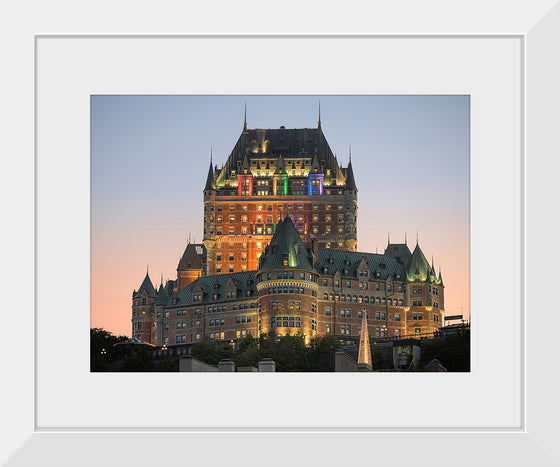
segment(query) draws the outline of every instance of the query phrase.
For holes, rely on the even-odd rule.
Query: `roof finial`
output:
[[[390,234],[388,231],[387,236],[387,240],[388,238],[387,243],[389,246],[390,242]]]
[[[349,163],[351,163],[351,143],[349,146]]]
[[[210,159],[211,157],[210,163],[212,166],[213,149],[211,145],[211,150]]]
[[[321,115],[320,100],[319,101],[319,114],[318,125],[318,129],[321,129]]]
[[[147,276],[149,273],[149,261],[147,264]]]
[[[247,131],[247,127],[246,114],[246,100],[245,102],[244,118],[244,122],[243,131]]]
[[[418,245],[419,242],[418,231],[416,231],[416,244]]]
[[[163,286],[163,273],[161,273],[161,286]]]
[[[407,245],[407,234],[405,231],[405,245]]]

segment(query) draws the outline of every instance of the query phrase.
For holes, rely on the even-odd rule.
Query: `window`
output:
[[[325,308],[325,316],[331,316],[331,308]]]
[[[401,321],[401,317],[400,313],[396,313],[395,316],[395,321]]]
[[[325,333],[327,334],[331,334],[331,325],[330,323],[326,323],[325,326]]]

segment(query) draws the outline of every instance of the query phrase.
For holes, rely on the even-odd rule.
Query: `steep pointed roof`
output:
[[[206,184],[204,190],[215,190],[215,185],[214,170],[212,164],[212,160],[210,160],[210,164],[207,177]]]
[[[172,295],[172,287],[169,281],[168,282],[165,286],[161,285],[158,292],[156,301],[153,303],[156,305],[167,305],[169,297]]]
[[[409,281],[414,282],[423,281],[429,280],[429,276],[431,268],[420,247],[419,244],[417,244],[412,254],[412,256],[407,267],[407,277]]]
[[[358,359],[358,364],[364,364],[372,366],[372,361],[367,322],[367,311],[364,310],[363,313],[360,336]]]
[[[261,271],[273,269],[296,269],[313,270],[312,264],[308,256],[308,252],[302,241],[300,236],[295,227],[290,216],[286,216],[283,222],[277,229],[265,251],[261,256],[259,270]]]
[[[293,164],[287,164],[285,159],[289,158],[293,160],[310,158],[317,154],[320,165],[323,169],[330,169],[333,176],[340,180],[344,180],[344,176],[334,157],[333,153],[322,131],[316,128],[301,128],[289,129],[285,128],[271,129],[254,129],[243,131],[239,137],[225,164],[216,176],[216,186],[222,186],[230,177],[233,170],[238,174],[243,174],[242,165],[246,156],[248,160],[247,169],[249,169],[252,159],[273,158],[278,154],[282,154],[288,171]],[[253,142],[257,142],[257,147],[265,152],[252,153]],[[271,161],[271,169],[275,163]]]
[[[441,272],[441,268],[440,268],[437,282],[438,284],[443,286],[444,285],[443,282]]]
[[[355,181],[354,175],[353,172],[352,163],[350,160],[346,172],[346,188],[347,190],[351,190],[358,191]]]
[[[397,262],[407,265],[412,255],[406,243],[397,244],[393,243],[388,243],[383,255],[391,257],[397,260]]]
[[[320,174],[321,172],[321,167],[318,159],[317,154],[315,154],[312,160],[311,168],[310,169],[310,173],[315,173]]]
[[[135,297],[137,297],[141,295],[144,290],[147,292],[149,297],[157,297],[157,294],[148,273],[148,271],[141,285],[138,290],[134,296]]]
[[[196,245],[189,243],[186,248],[183,255],[178,263],[177,270],[200,269],[204,269],[200,258],[196,250]]]
[[[275,171],[274,174],[286,174],[286,171],[283,159],[281,155],[280,155],[277,162],[277,166]]]
[[[250,165],[246,154],[245,153],[241,167],[241,171],[240,169],[241,174],[251,174]]]

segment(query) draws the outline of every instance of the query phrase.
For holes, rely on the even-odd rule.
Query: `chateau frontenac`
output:
[[[416,335],[435,332],[442,326],[444,307],[444,286],[441,274],[428,262],[417,241],[412,253],[406,243],[388,243],[383,254],[360,252],[357,247],[357,189],[351,159],[344,168],[331,150],[323,133],[320,118],[316,128],[294,129],[247,129],[246,118],[240,136],[224,165],[220,168],[211,161],[203,193],[203,243],[188,244],[177,266],[177,276],[156,288],[147,273],[139,288],[132,294],[132,335],[157,347],[166,346],[183,353],[193,344],[211,339],[234,343],[247,337],[273,332],[280,335],[301,333],[308,342],[311,337],[330,335],[346,339],[358,339],[365,312],[369,335],[375,337]]]

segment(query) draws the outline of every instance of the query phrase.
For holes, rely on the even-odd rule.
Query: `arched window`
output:
[[[353,296],[352,301],[354,302],[352,303],[357,303],[358,299],[357,301],[357,296]]]
[[[364,297],[360,296],[358,298],[358,303],[363,303],[363,298]]]
[[[323,297],[326,301],[328,298],[328,293],[324,293]]]
[[[364,298],[364,303],[369,303],[369,298],[370,297],[366,296]]]

